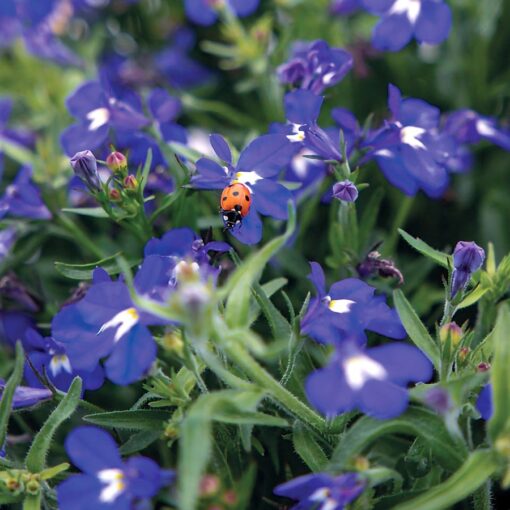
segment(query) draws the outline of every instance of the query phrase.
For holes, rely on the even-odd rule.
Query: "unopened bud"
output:
[[[97,191],[101,190],[101,184],[97,168],[97,162],[93,153],[89,150],[77,152],[71,159],[70,162],[74,172],[87,186],[90,190]]]
[[[470,352],[470,349],[467,347],[463,347],[459,350],[458,357],[460,361],[464,361],[466,359]]]
[[[138,182],[136,178],[132,175],[129,175],[125,177],[123,182],[124,186],[127,190],[134,191],[138,188]]]
[[[510,458],[510,438],[506,435],[498,438],[495,443],[495,447],[496,451],[502,455],[507,458]]]
[[[126,156],[118,151],[113,151],[115,152],[110,153],[106,159],[107,166],[114,172],[120,171],[126,169],[128,164]]]
[[[40,484],[38,480],[32,479],[26,485],[26,491],[30,494],[38,494],[40,490]]]
[[[367,457],[361,456],[357,456],[354,461],[354,468],[359,471],[365,471],[369,469],[370,467],[370,463]]]
[[[200,493],[201,497],[210,497],[216,494],[220,487],[220,481],[218,477],[214,475],[206,475],[201,478],[200,484]]]
[[[440,328],[439,335],[441,342],[444,343],[450,338],[451,343],[453,346],[457,346],[462,338],[463,332],[461,328],[455,322],[451,322],[444,325]]]
[[[109,192],[109,196],[110,200],[116,202],[121,200],[121,196],[120,192],[116,189],[111,189]]]
[[[180,330],[175,330],[165,334],[162,339],[162,345],[165,350],[176,353],[177,355],[182,356],[183,354],[184,344]]]
[[[179,432],[177,427],[173,424],[168,424],[170,425],[167,425],[164,431],[164,436],[168,439],[174,439],[178,437],[179,436]]]
[[[491,367],[492,366],[488,363],[486,362],[482,362],[477,365],[477,371],[480,372],[487,372]]]
[[[236,504],[237,502],[237,494],[232,490],[226,490],[223,496],[223,500],[227,505],[231,506]]]

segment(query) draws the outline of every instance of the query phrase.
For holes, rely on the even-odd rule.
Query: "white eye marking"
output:
[[[108,122],[110,117],[110,111],[106,108],[102,107],[91,111],[85,116],[90,122],[88,129],[90,131],[95,131],[99,128],[104,125]]]
[[[306,137],[305,132],[301,129],[304,125],[296,124],[292,124],[293,135],[288,135],[286,136],[288,140],[294,143],[299,143],[304,141]]]
[[[425,129],[413,126],[407,126],[402,128],[400,134],[402,143],[409,145],[416,149],[426,149],[426,148],[422,141],[417,138],[425,133]]]
[[[107,485],[101,490],[99,498],[101,502],[107,503],[111,503],[116,500],[119,495],[125,490],[126,485],[123,480],[124,478],[124,473],[119,469],[106,469],[98,472],[97,476],[102,483]]]
[[[351,307],[355,304],[355,301],[347,299],[332,300],[330,296],[325,296],[324,301],[330,310],[336,313],[342,314],[350,312]]]
[[[390,10],[389,14],[398,14],[405,13],[411,23],[411,24],[415,24],[421,10],[421,0],[397,0]]]
[[[476,123],[476,129],[480,135],[485,136],[492,136],[496,134],[497,134],[497,130],[487,121],[482,119],[479,119]]]
[[[120,340],[126,333],[130,331],[135,324],[139,321],[139,314],[135,308],[128,308],[118,313],[109,321],[102,325],[100,329],[97,334],[99,334],[110,328],[114,328],[119,326],[115,334],[114,341],[116,342]]]
[[[70,374],[72,373],[72,368],[69,359],[66,355],[54,355],[51,359],[49,367],[52,374],[55,378],[61,371],[65,371]]]
[[[346,359],[343,363],[343,367],[347,384],[354,390],[358,390],[362,388],[369,379],[383,380],[387,378],[387,373],[385,369],[382,365],[371,358],[363,354],[357,354]]]

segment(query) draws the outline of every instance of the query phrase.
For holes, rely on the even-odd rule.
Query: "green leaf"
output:
[[[99,218],[107,218],[109,217],[105,210],[101,207],[92,207],[90,208],[63,208],[62,211],[65,212],[72,213],[85,216]]]
[[[288,339],[292,332],[290,324],[275,306],[262,289],[260,285],[256,284],[253,287],[254,296],[270,326],[273,337],[275,340]]]
[[[509,340],[510,322],[510,306],[508,302],[505,302],[500,305],[495,327],[492,335],[492,339],[494,347],[494,354],[492,362],[491,376],[493,408],[493,413],[488,423],[488,428],[489,434],[493,442],[497,439],[498,435],[504,430],[510,417],[510,379],[508,372],[510,365],[510,344]]]
[[[41,492],[36,493],[38,494],[26,494],[23,503],[23,510],[40,510],[41,506]]]
[[[407,333],[416,346],[427,355],[437,369],[440,367],[440,354],[438,346],[430,335],[428,331],[417,315],[413,308],[400,289],[398,289],[393,292],[394,303],[397,310],[398,314]]]
[[[366,416],[359,419],[342,437],[333,454],[330,464],[330,469],[347,469],[353,458],[361,454],[372,443],[388,434],[403,434],[414,437],[420,437],[426,443],[443,467],[451,471],[457,469],[464,460],[467,454],[465,447],[452,439],[447,430],[441,418],[433,412],[417,407],[411,407],[402,415],[396,419],[380,421]]]
[[[41,480],[46,480],[51,479],[70,468],[70,464],[65,462],[42,471],[40,473]]]
[[[19,385],[22,378],[24,362],[24,353],[22,345],[20,341],[17,341],[16,346],[16,355],[14,369],[4,387],[0,403],[0,445],[4,444],[7,433],[8,422],[12,407],[12,401],[14,396],[15,390]]]
[[[363,251],[367,247],[371,237],[374,233],[376,221],[379,213],[381,203],[384,196],[384,188],[379,188],[370,193],[370,197],[363,212],[360,219],[359,230],[359,246]]]
[[[431,247],[421,239],[413,237],[403,230],[398,228],[399,233],[409,245],[422,254],[431,259],[443,267],[448,268],[449,266],[449,260],[451,256],[442,252]]]
[[[272,240],[261,249],[253,253],[235,272],[222,290],[223,294],[228,297],[225,312],[226,323],[231,327],[247,327],[249,320],[249,307],[251,292],[251,286],[258,278],[269,261],[275,254],[286,242],[293,232],[296,224],[296,213],[292,203],[289,202],[289,217],[286,230],[284,234]]]
[[[466,498],[485,483],[487,479],[493,475],[498,468],[498,463],[493,452],[486,450],[482,450],[472,453],[456,473],[444,482],[429,490],[425,493],[417,497],[396,506],[393,510],[440,510],[452,508],[454,504]]]
[[[305,464],[309,467],[312,472],[318,472],[323,471],[328,462],[328,460],[322,449],[313,436],[313,433],[303,425],[301,421],[296,421],[294,425],[292,438],[295,451],[301,458]]]
[[[140,190],[143,195],[143,190],[144,190],[147,183],[148,177],[151,167],[153,157],[152,150],[153,149],[149,148],[145,162],[142,172],[141,182],[140,185]]]
[[[161,437],[162,433],[162,430],[141,430],[130,436],[130,437],[125,443],[120,446],[119,450],[122,455],[131,455],[145,449],[146,448]]]
[[[91,280],[94,270],[98,267],[103,268],[108,274],[113,275],[119,274],[121,271],[117,261],[122,254],[122,252],[117,252],[116,254],[99,260],[94,262],[83,264],[70,264],[62,262],[55,262],[55,267],[57,271],[68,278],[76,280]],[[139,264],[139,261],[135,261],[128,263],[131,268]]]
[[[199,485],[201,477],[207,466],[212,450],[212,422],[218,420],[224,422],[227,415],[238,417],[250,412],[252,415],[267,416],[254,412],[258,404],[265,394],[260,391],[222,390],[200,396],[189,409],[187,414],[181,424],[181,436],[179,444],[179,461],[178,465],[179,479],[179,510],[195,510],[199,494]],[[246,423],[243,419],[242,423]]]
[[[4,494],[0,493],[0,505],[3,504],[12,504],[17,503],[21,501],[21,495],[16,495]]]
[[[172,142],[168,144],[173,152],[182,157],[194,163],[199,159],[203,157],[203,154],[187,146],[177,142]]]
[[[166,421],[171,418],[171,413],[167,411],[157,410],[127,410],[125,411],[116,411],[92,414],[84,416],[84,421],[108,428],[114,428],[136,430],[148,430],[153,431],[157,430],[162,431]]]
[[[457,309],[462,309],[470,306],[474,304],[483,297],[485,293],[489,291],[489,288],[483,287],[480,285],[471,292],[457,305]]]
[[[34,154],[22,146],[4,137],[0,137],[0,153],[5,153],[12,159],[19,163],[33,166],[35,163],[35,158]]]
[[[82,389],[82,382],[79,377],[75,377],[67,393],[47,419],[35,437],[26,456],[25,463],[28,470],[33,473],[38,473],[44,469],[46,464],[46,458],[50,448],[54,435],[61,424],[72,415],[79,403]]]

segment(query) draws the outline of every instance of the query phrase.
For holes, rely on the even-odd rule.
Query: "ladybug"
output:
[[[242,219],[248,215],[251,204],[251,193],[247,186],[239,182],[235,182],[225,187],[221,195],[220,204],[220,211],[226,229],[229,230],[242,223]]]

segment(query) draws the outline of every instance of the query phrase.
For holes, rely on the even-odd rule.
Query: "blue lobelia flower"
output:
[[[292,196],[289,190],[275,180],[280,171],[290,162],[295,152],[295,148],[284,134],[270,134],[261,136],[252,141],[240,154],[237,164],[234,167],[230,147],[223,137],[213,134],[210,138],[211,144],[219,159],[223,160],[224,166],[210,159],[202,158],[196,162],[196,172],[191,179],[191,184],[198,189],[223,189],[231,183],[238,182],[248,187],[251,192],[252,198],[251,208],[241,224],[234,227],[231,232],[237,239],[246,244],[254,244],[260,241],[262,234],[262,224],[259,214],[282,220],[287,218],[287,205]]]
[[[301,476],[278,486],[273,490],[276,495],[299,501],[293,508],[296,510],[342,510],[362,493],[365,487],[365,483],[357,473],[347,473],[336,477],[326,473],[317,473]]]
[[[349,15],[355,13],[363,7],[362,0],[332,0],[330,7],[330,13],[337,15]]]
[[[67,98],[66,105],[70,114],[79,121],[65,129],[61,136],[61,143],[66,153],[71,156],[80,151],[97,149],[107,142],[110,128],[114,129],[118,135],[136,132],[148,124],[149,120],[143,115],[141,100],[135,93],[125,89],[115,89],[105,82],[93,81],[85,82]]]
[[[194,23],[205,26],[209,26],[215,23],[218,18],[218,10],[225,7],[231,9],[238,17],[244,17],[253,13],[258,7],[260,0],[185,0],[185,8],[186,16]]]
[[[301,323],[301,329],[302,333],[311,337],[318,342],[337,345],[349,340],[362,344],[366,342],[365,329],[396,339],[404,338],[406,334],[396,311],[388,306],[385,301],[385,297],[374,295],[375,289],[361,280],[353,278],[344,279],[333,284],[328,292],[326,292],[325,276],[320,264],[311,261],[311,273],[309,277],[316,288],[318,296],[311,300],[307,311]]]
[[[35,388],[24,386],[18,386],[15,390],[12,402],[12,408],[15,409],[30,407],[41,402],[52,398],[52,393],[49,389],[37,387]],[[1,398],[5,384],[4,380],[0,378],[0,398]]]
[[[440,113],[439,109],[419,99],[410,98],[402,99],[399,89],[390,84],[388,104],[393,117],[384,126],[370,135],[364,143],[365,146],[371,147],[371,151],[367,154],[366,159],[373,158],[389,182],[408,195],[415,195],[421,188],[430,196],[436,198],[443,194],[449,182],[449,158],[457,154],[458,145],[450,135],[439,131]]]
[[[80,469],[83,473],[72,475],[56,487],[58,502],[60,510],[102,510],[109,509],[116,510],[133,508],[133,502],[154,497],[161,488],[172,483],[176,477],[173,471],[163,470],[151,459],[141,456],[134,456],[123,462],[116,444],[110,434],[96,427],[84,427],[75,428],[66,438],[65,449],[73,464]]]
[[[477,399],[476,403],[476,407],[481,416],[484,420],[488,420],[492,417],[493,409],[492,388],[491,384],[487,384],[487,385],[483,387]]]
[[[483,249],[474,242],[460,241],[456,245],[453,254],[453,267],[451,296],[452,298],[460,291],[465,289],[472,274],[480,268],[485,258],[485,253]]]
[[[0,309],[0,341],[5,342],[13,347],[15,346],[17,340],[24,342],[25,334],[27,330],[35,326],[34,321],[30,316],[22,312],[14,310],[4,310]]]
[[[66,354],[74,370],[92,372],[102,358],[108,358],[104,364],[107,377],[117,384],[126,385],[138,380],[149,370],[156,356],[156,345],[147,325],[161,325],[161,320],[138,309],[132,301],[128,287],[121,281],[111,281],[104,272],[96,270],[94,283],[83,298],[77,302],[66,306],[52,319],[52,337],[59,343],[64,345]],[[169,265],[159,260],[145,259],[135,279],[135,287],[140,294],[151,294],[157,286],[164,286],[164,282],[168,280]]]
[[[34,144],[35,138],[33,134],[25,130],[17,129],[11,129],[7,127],[8,120],[11,114],[13,103],[12,99],[5,97],[0,97],[0,182],[2,178],[4,163],[4,154],[1,149],[2,141],[12,144],[27,148],[31,148]]]
[[[18,37],[22,37],[28,51],[36,57],[51,60],[61,65],[80,65],[81,61],[74,53],[61,42],[58,36],[67,25],[73,14],[73,6],[67,0],[39,0],[35,3],[31,0],[2,0],[0,7],[0,46],[10,46]]]
[[[17,234],[15,227],[8,227],[0,229],[0,263],[9,255],[10,251],[16,240]]]
[[[496,119],[481,115],[472,110],[464,109],[450,113],[447,117],[444,130],[451,134],[460,144],[475,144],[484,139],[489,141],[499,146],[505,150],[510,151],[510,130],[499,126]]]
[[[375,48],[384,51],[398,51],[408,44],[414,36],[418,42],[435,45],[441,43],[448,37],[452,23],[450,6],[442,0],[362,0],[362,4],[365,9],[382,17],[374,28],[372,36],[372,43]]]
[[[75,376],[80,376],[83,382],[83,389],[95,390],[101,387],[104,381],[104,373],[103,369],[98,363],[92,371],[78,371],[74,370],[66,353],[64,345],[60,344],[50,337],[43,338],[35,329],[30,329],[25,333],[24,346],[29,347],[30,351],[27,356],[30,362],[25,364],[24,372],[24,376],[27,382],[33,387],[43,387],[39,379],[34,371],[34,369],[41,375],[46,374],[50,382],[58,389],[67,392]]]
[[[148,103],[149,109],[154,119],[163,139],[168,142],[175,141],[185,144],[187,143],[187,137],[186,130],[174,121],[181,115],[182,107],[182,103],[178,98],[171,96],[165,89],[157,88],[152,90],[148,98]]]
[[[331,48],[324,40],[317,40],[312,42],[305,42],[301,41],[294,43],[290,60],[278,67],[277,72],[280,82],[312,92],[317,95],[322,94],[326,88],[332,87],[340,82],[351,69],[353,65],[353,59],[349,52],[338,48]]]
[[[408,406],[409,399],[407,385],[411,382],[426,382],[433,376],[432,364],[416,347],[403,343],[391,343],[365,350],[349,340],[340,346],[337,345],[328,366],[311,373],[305,383],[306,393],[310,403],[328,418],[357,409],[366,414],[378,419],[390,419],[402,414]]]
[[[24,165],[18,173],[12,184],[7,187],[4,194],[0,199],[0,219],[6,215],[39,220],[49,220],[52,216],[42,199],[40,191],[31,180],[32,170],[30,166]]]

